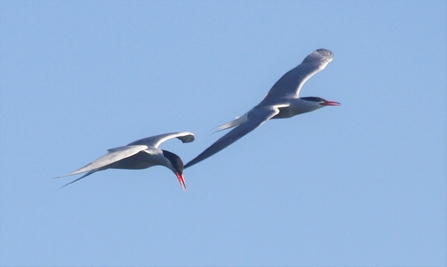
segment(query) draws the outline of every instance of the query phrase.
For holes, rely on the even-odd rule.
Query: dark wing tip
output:
[[[186,164],[184,166],[185,169],[199,162],[200,161],[202,160],[198,158],[200,157],[198,155],[197,157],[190,161]]]
[[[183,136],[176,137],[184,143],[186,143],[193,142],[195,139],[195,137],[193,133],[185,132],[185,135]]]
[[[327,63],[331,61],[332,61],[334,54],[330,50],[324,49],[317,49],[310,54],[304,59],[303,63],[309,62],[310,63],[318,63],[316,64],[323,63]]]
[[[325,55],[329,55],[333,56],[333,52],[332,52],[329,50],[322,48],[315,50],[321,54]]]

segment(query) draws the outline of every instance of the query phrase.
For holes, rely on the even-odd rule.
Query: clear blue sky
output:
[[[1,129],[0,232],[0,266],[209,266],[216,265],[353,266],[446,266],[446,1],[438,1],[39,1],[1,1],[0,26]],[[225,133],[212,133],[215,127],[243,114],[260,101],[275,82],[287,71],[299,64],[309,53],[319,47],[334,51],[334,60],[304,85],[300,96],[317,96],[343,103],[340,107],[329,107],[285,120],[270,121],[214,156],[186,170],[185,175],[188,191],[182,192],[173,173],[162,166],[138,171],[112,170],[97,173],[63,189],[57,189],[73,178],[52,179],[81,167],[105,153],[106,149],[123,145],[140,138],[173,131],[190,131],[196,134],[196,141],[187,145],[172,139],[160,147],[179,154],[186,163]]]

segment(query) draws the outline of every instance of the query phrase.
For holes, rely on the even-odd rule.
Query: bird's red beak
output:
[[[181,187],[183,191],[186,191],[186,186],[183,175],[179,173],[176,173],[176,175],[180,184]]]
[[[339,106],[340,104],[339,102],[331,101],[325,101],[325,102],[321,104],[324,106]]]

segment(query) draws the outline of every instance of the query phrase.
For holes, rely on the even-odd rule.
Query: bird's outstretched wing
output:
[[[333,57],[333,53],[331,51],[324,49],[317,49],[310,54],[304,59],[302,63],[285,74],[277,81],[267,94],[262,102],[270,102],[278,99],[282,97],[287,96],[297,98],[302,87],[305,82],[316,73],[322,70],[326,67],[328,63],[332,61]]]
[[[209,147],[196,157],[185,165],[185,169],[215,154],[236,141],[245,135],[261,125],[266,121],[273,117],[279,113],[279,106],[256,106],[251,110],[247,113],[245,121],[240,124],[235,128],[219,139]],[[230,126],[229,128],[235,126]]]
[[[195,140],[194,134],[189,132],[174,132],[172,133],[167,133],[141,139],[140,139],[129,144],[127,145],[145,145],[149,147],[153,147],[157,148],[161,143],[165,141],[173,138],[177,138],[183,142],[183,143],[187,143],[191,142]]]
[[[129,157],[134,155],[138,153],[143,150],[147,149],[148,147],[144,145],[133,145],[129,146],[126,146],[109,149],[107,154],[97,159],[85,166],[71,173],[58,177],[60,178],[77,174],[85,172],[90,172],[81,178],[82,178],[92,173],[113,163]]]

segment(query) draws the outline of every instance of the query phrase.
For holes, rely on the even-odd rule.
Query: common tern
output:
[[[185,165],[185,169],[213,155],[233,143],[265,122],[270,119],[288,118],[300,114],[313,111],[326,106],[339,106],[340,103],[333,101],[329,101],[319,97],[299,97],[300,90],[305,82],[316,73],[324,69],[333,58],[333,53],[325,49],[318,49],[307,56],[299,65],[283,75],[273,86],[261,102],[246,113],[240,117],[218,127],[218,131],[236,127],[218,140],[196,157]]]
[[[64,187],[90,175],[98,171],[109,169],[145,169],[157,165],[161,165],[166,167],[173,171],[177,178],[183,190],[186,190],[186,187],[183,175],[184,166],[182,161],[179,156],[171,152],[157,148],[161,143],[169,139],[177,138],[184,143],[188,143],[194,141],[195,138],[193,134],[189,132],[174,132],[154,136],[141,139],[124,146],[108,149],[108,153],[85,166],[71,173],[59,177],[64,177],[86,172],[86,174],[79,178],[63,186]]]

